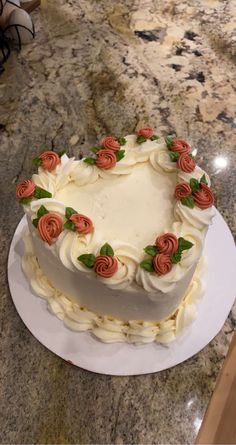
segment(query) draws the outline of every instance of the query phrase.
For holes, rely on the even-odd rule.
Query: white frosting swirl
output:
[[[52,194],[52,197],[54,197],[56,190],[56,180],[55,175],[52,174],[41,169],[40,168],[39,174],[33,174],[32,179],[32,180],[37,186],[42,188],[46,190]]]
[[[75,168],[72,172],[71,174],[71,178],[75,183],[76,185],[81,186],[91,183],[92,183],[96,182],[99,176],[99,169],[94,165],[90,165],[80,160],[77,164]]]
[[[129,174],[132,172],[133,168],[137,161],[133,155],[127,152],[124,157],[119,161],[116,163],[115,167],[112,168],[107,170],[100,169],[96,167],[98,171],[99,176],[105,179],[110,178],[114,175],[124,175]]]
[[[55,212],[61,215],[61,216],[65,216],[65,205],[59,201],[52,198],[44,198],[37,200],[33,200],[30,204],[30,208],[29,208],[33,217],[36,217],[36,214],[39,209],[42,205],[49,211],[51,212]]]
[[[70,182],[73,180],[73,175],[72,177],[73,172],[77,165],[78,165],[79,161],[76,161],[75,158],[69,158],[65,155],[63,155],[61,159],[61,165],[59,165],[56,171],[56,190],[59,190],[63,188]]]
[[[152,152],[150,156],[150,162],[154,169],[158,171],[161,169],[166,172],[174,172],[178,171],[177,167],[176,162],[172,162],[169,156],[169,152],[166,147],[164,143],[163,143],[161,147],[158,151]]]
[[[163,147],[163,143],[156,140],[155,141],[147,140],[147,141],[141,144],[137,144],[133,150],[132,151],[135,157],[137,163],[138,162],[143,162],[148,161],[151,154],[154,153],[158,152]]]
[[[60,245],[59,250],[60,254],[60,258],[64,266],[71,270],[79,270],[87,273],[88,274],[94,273],[92,269],[87,268],[82,262],[78,261],[78,257],[83,254],[88,253],[93,253],[97,250],[100,243],[99,233],[95,232],[86,235],[73,232],[68,232],[64,238],[60,240]]]
[[[191,178],[196,178],[194,179],[200,180],[203,175],[205,174],[208,185],[210,187],[211,184],[210,179],[207,173],[198,166],[196,166],[193,172],[189,173],[184,172],[181,170],[178,171],[178,183],[184,182],[188,182],[189,183]]]
[[[203,210],[196,206],[193,207],[195,208],[190,208],[182,204],[181,201],[177,201],[175,205],[174,212],[175,216],[181,220],[187,224],[187,223],[196,228],[199,230],[202,230],[206,228],[211,224],[212,220],[215,215],[215,208],[213,207]]]
[[[190,267],[199,260],[202,254],[203,246],[204,246],[205,232],[200,231],[192,227],[185,223],[175,222],[171,229],[173,234],[175,234],[177,238],[181,237],[193,243],[193,247],[188,250],[183,251],[181,260],[180,264],[182,268],[188,268]]]

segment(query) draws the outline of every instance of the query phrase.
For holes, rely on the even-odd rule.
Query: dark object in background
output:
[[[3,65],[9,57],[11,49],[14,48],[21,49],[22,43],[26,43],[35,37],[35,31],[33,23],[28,13],[34,10],[38,6],[40,5],[40,0],[32,0],[29,2],[20,4],[20,0],[0,0],[0,75],[4,70]]]
[[[3,64],[6,62],[10,54],[10,47],[8,42],[4,35],[4,33],[2,29],[0,27],[0,75],[4,70]],[[0,11],[1,13],[1,8]]]

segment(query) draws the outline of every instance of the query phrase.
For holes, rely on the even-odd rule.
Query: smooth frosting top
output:
[[[107,239],[114,240],[122,238],[123,241],[133,244],[141,250],[145,245],[149,244],[156,234],[162,233],[166,226],[171,226],[174,221],[173,200],[173,191],[176,179],[175,175],[157,174],[148,162],[134,165],[130,174],[113,178],[112,180],[99,177],[95,183],[83,185],[79,187],[75,182],[68,184],[63,188],[55,193],[55,199],[63,203],[67,206],[73,207],[89,217],[93,222],[95,229],[104,234]]]

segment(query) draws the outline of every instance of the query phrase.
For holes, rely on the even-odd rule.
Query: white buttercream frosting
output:
[[[76,304],[76,316],[84,320],[79,329],[92,323],[94,330],[101,339],[106,337],[105,319],[107,315],[116,321],[117,331],[113,331],[112,338],[128,338],[132,342],[139,335],[151,342],[151,333],[153,338],[159,335],[163,342],[173,338],[176,327],[173,319],[161,322],[176,311],[191,281],[202,253],[207,229],[214,215],[214,207],[203,210],[196,206],[192,209],[183,205],[174,195],[176,185],[192,178],[200,179],[205,172],[198,166],[192,173],[186,173],[178,169],[176,162],[171,161],[165,142],[162,138],[154,141],[149,140],[138,145],[136,135],[127,135],[124,147],[125,155],[111,170],[103,170],[94,165],[90,165],[81,160],[76,160],[63,155],[60,163],[53,172],[47,172],[40,167],[37,174],[32,177],[35,184],[51,192],[53,197],[34,200],[28,205],[24,205],[35,253],[44,277],[41,276],[42,289],[53,294],[53,289],[57,289],[57,295],[65,296],[61,299],[52,299],[51,305],[58,314],[62,313],[60,308],[65,306],[68,294],[71,306],[63,317],[65,323],[69,325]],[[49,245],[40,238],[38,230],[31,224],[42,204],[47,210],[59,214],[64,224],[66,207],[71,207],[92,220],[95,231],[84,236],[66,229]],[[145,246],[155,244],[156,237],[169,232],[190,241],[193,245],[191,249],[184,251],[180,262],[172,265],[171,271],[165,275],[159,275],[141,268],[139,262],[148,257],[143,250]],[[78,260],[79,255],[88,253],[97,256],[105,242],[112,246],[119,267],[112,277],[104,278],[96,275],[94,270],[87,267]],[[128,335],[126,329],[118,320],[127,320],[135,324],[140,318],[144,324],[136,326],[134,332],[130,330]],[[96,327],[93,319],[97,313],[103,315],[103,324],[96,317]],[[158,320],[158,333],[153,331],[154,320]],[[39,291],[39,281],[35,280],[34,285]],[[183,324],[184,312],[178,324]],[[209,185],[209,177],[205,175]],[[145,338],[144,332],[149,333]],[[89,307],[90,311],[83,309]],[[141,333],[137,334],[138,328]]]
[[[77,331],[92,331],[95,336],[102,341],[108,343],[116,342],[141,343],[149,343],[154,341],[160,343],[169,343],[176,339],[176,337],[182,333],[185,328],[193,322],[196,317],[196,304],[202,296],[202,280],[203,262],[196,270],[190,285],[179,307],[167,318],[158,322],[152,322],[140,320],[123,321],[115,318],[104,315],[100,315],[78,304],[72,302],[71,297],[62,293],[53,286],[41,269],[34,253],[30,235],[27,232],[24,236],[25,248],[25,253],[22,259],[22,266],[25,273],[30,282],[32,288],[35,293],[46,300],[50,311],[63,321],[67,328]]]

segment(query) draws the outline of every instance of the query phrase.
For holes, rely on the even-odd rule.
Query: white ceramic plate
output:
[[[21,259],[24,247],[21,234],[26,224],[25,217],[20,221],[13,238],[9,253],[8,270],[8,277],[11,294],[16,308],[23,321],[32,334],[44,345],[50,350],[64,359],[70,361],[75,365],[93,372],[112,375],[136,375],[157,372],[174,366],[193,356],[208,344],[216,335],[222,327],[234,302],[236,285],[236,275],[235,271],[236,259],[236,251],[233,238],[229,229],[219,212],[217,212],[214,223],[209,229],[206,241],[205,252],[208,263],[208,270],[205,277],[206,283],[206,292],[198,307],[198,317],[191,327],[187,328],[182,336],[168,346],[164,346],[153,343],[139,346],[121,343],[105,344],[100,342],[88,332],[82,333],[74,332],[65,327],[63,323],[48,311],[46,301],[33,294],[21,268]]]

